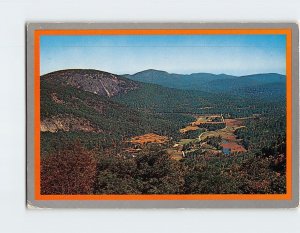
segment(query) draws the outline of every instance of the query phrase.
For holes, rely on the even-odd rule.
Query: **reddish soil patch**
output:
[[[224,148],[230,149],[231,153],[238,152],[246,152],[246,149],[242,146],[238,144],[235,142],[230,142],[226,143],[220,145]]]
[[[228,127],[236,127],[243,126],[243,124],[242,120],[234,119],[225,119],[225,122]]]
[[[221,134],[222,138],[228,141],[232,141],[236,140],[236,136],[232,134]]]

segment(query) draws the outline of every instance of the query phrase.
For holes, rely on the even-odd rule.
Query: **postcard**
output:
[[[27,207],[36,208],[157,208],[296,207],[299,202],[299,123],[298,25],[291,23],[282,23],[136,24],[29,23],[27,27]]]

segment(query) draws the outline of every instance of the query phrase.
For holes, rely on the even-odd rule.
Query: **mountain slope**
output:
[[[275,73],[266,73],[262,74],[257,74],[242,76],[238,77],[241,79],[243,79],[252,80],[258,82],[261,84],[276,83],[285,83],[285,75],[283,75]]]
[[[128,92],[137,88],[137,83],[114,74],[96,70],[78,69],[72,69],[68,70],[63,70],[57,71],[41,76],[41,80],[46,80],[53,83],[54,82],[60,85],[76,87],[77,88],[86,91],[91,92],[98,95],[111,97],[119,94]]]
[[[123,75],[126,77],[133,80],[143,82],[161,85],[167,87],[182,89],[197,90],[202,90],[201,86],[206,83],[214,80],[225,79],[231,79],[236,77],[230,75],[222,74],[217,75],[208,73],[194,73],[189,75],[181,74],[173,74],[163,71],[150,69],[148,70],[142,71],[132,75]]]
[[[202,90],[206,90],[212,92],[230,92],[238,90],[241,91],[242,89],[249,88],[256,88],[266,87],[262,89],[264,89],[268,92],[272,92],[272,86],[268,84],[279,84],[278,87],[282,89],[284,92],[285,86],[285,76],[283,75],[278,74],[274,73],[267,73],[265,74],[257,74],[237,77],[230,79],[225,79],[213,80],[206,83],[201,87]],[[239,93],[245,96],[244,93]],[[263,91],[262,94],[264,94]]]
[[[242,76],[235,76],[223,74],[215,75],[217,74],[203,73],[194,73],[189,75],[173,74],[168,73],[164,71],[152,70],[144,70],[146,71],[139,72],[133,75],[124,75],[128,78],[137,81],[161,85],[165,87],[169,87],[174,88],[188,90],[197,90],[216,93],[225,92],[231,92],[242,88],[259,87],[266,85],[265,90],[266,88],[268,92],[272,92],[271,86],[267,84],[276,83],[281,84],[282,88],[281,89],[285,89],[285,77],[286,76],[274,73],[258,74]]]
[[[93,86],[96,83],[86,81],[83,86],[76,85],[68,81],[75,79],[72,75],[80,79],[84,76],[87,80],[91,80],[95,75],[89,69],[85,75],[84,70],[79,70],[79,75],[77,76],[75,71],[70,72],[59,71],[55,77],[55,72],[41,77],[41,140],[43,153],[55,150],[64,144],[75,140],[75,139],[92,148],[96,146],[110,146],[114,143],[118,143],[124,141],[133,136],[148,133],[156,133],[162,135],[174,136],[179,135],[178,129],[192,120],[192,118],[187,116],[182,116],[180,119],[176,118],[165,117],[153,111],[146,111],[142,109],[133,108],[126,104],[116,101],[103,92],[92,93],[92,88],[98,88]],[[116,79],[113,83],[116,86],[111,86],[111,90],[118,90],[119,92],[113,92],[114,95],[119,96],[126,95],[125,92],[135,92],[140,88],[140,84],[124,78],[111,75],[112,79]],[[112,83],[111,80],[107,81],[108,85],[102,78],[102,84],[106,87]],[[121,81],[122,83],[122,88],[118,89],[117,88]],[[95,71],[96,75],[104,72]]]

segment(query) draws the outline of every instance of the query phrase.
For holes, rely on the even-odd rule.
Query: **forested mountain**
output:
[[[277,102],[281,100],[285,100],[286,94],[286,87],[284,82],[284,84],[279,82],[275,82],[273,83],[268,83],[254,86],[238,88],[234,90],[232,90],[232,94],[237,96],[244,97],[252,99],[259,99],[263,100],[267,102]]]
[[[159,85],[144,83],[140,83],[139,88],[134,91],[125,94],[112,97],[112,99],[123,104],[125,104],[135,109],[160,113],[178,113],[185,114],[183,113],[196,114],[225,114],[231,117],[245,117],[254,114],[260,114],[268,111],[272,111],[283,104],[284,104],[283,92],[275,96],[273,90],[270,94],[267,90],[263,89],[262,92],[258,89],[245,89],[245,92],[240,92],[243,90],[237,90],[231,94],[227,93],[214,93],[192,90],[183,90],[163,87]],[[273,98],[265,100],[266,95],[274,97]],[[279,95],[283,98],[278,98]]]
[[[222,74],[218,75],[207,73],[196,73],[188,75],[182,74],[174,74],[162,71],[151,69],[142,71],[132,75],[124,75],[124,77],[137,81],[148,83],[158,84],[167,87],[182,89],[195,90],[204,90],[201,88],[203,84],[216,80],[221,80],[225,79],[226,80],[234,79],[235,77],[230,75]]]
[[[158,84],[167,87],[188,90],[198,90],[207,92],[220,93],[230,93],[234,91],[236,94],[240,90],[244,88],[250,90],[250,89],[261,88],[265,89],[269,93],[273,91],[273,87],[268,84],[278,84],[277,88],[280,88],[284,93],[285,85],[285,76],[280,74],[273,73],[257,74],[242,76],[237,76],[222,74],[198,73],[188,74],[190,75],[182,74],[173,74],[161,71],[151,69],[149,70],[142,71],[132,75],[125,75],[127,78],[138,81],[149,83]]]
[[[75,138],[79,138],[91,146],[100,145],[109,145],[114,141],[119,141],[123,138],[128,138],[134,135],[144,134],[150,132],[154,132],[160,134],[178,134],[178,128],[190,121],[191,117],[182,115],[176,120],[157,114],[157,111],[145,111],[135,107],[131,107],[127,104],[115,101],[109,96],[126,94],[124,92],[142,89],[145,87],[142,84],[104,72],[88,70],[85,74],[84,70],[66,70],[52,73],[41,77],[41,125],[43,148],[45,151],[54,149],[53,145],[54,141],[57,146],[64,140],[72,140]],[[105,81],[104,76],[110,76],[113,80]],[[141,101],[143,96],[138,97]],[[97,86],[94,85],[98,82]]]

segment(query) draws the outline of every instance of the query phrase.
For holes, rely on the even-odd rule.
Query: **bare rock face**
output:
[[[51,96],[52,101],[53,101],[58,104],[64,104],[64,101],[58,98],[56,93],[52,93]]]
[[[63,70],[54,72],[41,76],[41,79],[48,79],[48,81],[59,82],[63,85],[69,85],[98,95],[110,97],[123,93],[127,93],[128,91],[133,90],[138,88],[138,84],[133,81],[120,76],[105,72],[101,71],[84,69],[72,69],[70,70]]]
[[[53,116],[45,119],[41,121],[40,126],[41,133],[42,132],[50,132],[54,133],[60,131],[67,131],[65,132],[74,131],[92,132],[96,132],[98,133],[102,132],[101,130],[95,127],[87,120],[83,118],[76,117],[69,115],[59,115],[57,116]]]

